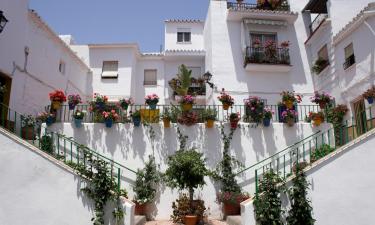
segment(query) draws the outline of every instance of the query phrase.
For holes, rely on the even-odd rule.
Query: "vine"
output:
[[[272,169],[265,173],[260,181],[259,186],[259,192],[262,194],[257,195],[254,202],[256,218],[258,224],[263,225],[282,225],[283,223],[281,217],[283,213],[280,196],[281,192],[283,186],[277,185],[283,181]]]
[[[307,182],[305,173],[301,170],[298,170],[295,178],[293,181],[293,186],[290,191],[291,208],[288,213],[287,222],[291,225],[297,225],[301,224],[308,225],[314,225],[315,221],[312,216],[312,208],[310,200],[307,199],[307,191],[309,187],[309,183]]]
[[[183,150],[186,149],[186,148],[188,137],[187,135],[183,135],[179,127],[177,125],[177,133],[180,145],[179,148],[179,150]]]

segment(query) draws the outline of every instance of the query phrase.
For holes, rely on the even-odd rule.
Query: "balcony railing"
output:
[[[274,8],[270,7],[272,6],[259,6],[258,4],[246,3],[228,2],[227,4],[227,8],[230,9],[237,11],[250,10],[254,9],[265,10],[284,11],[290,11],[290,7],[288,3],[285,0],[285,2],[281,4],[278,7]]]
[[[354,54],[350,56],[346,59],[344,65],[343,63],[344,70],[348,69],[348,68],[354,64],[355,64],[355,56]]]
[[[318,14],[311,24],[309,26],[310,32],[310,36],[317,30],[324,21],[328,18],[328,14]]]
[[[257,47],[259,48],[251,47],[247,47],[246,50],[245,62],[245,66],[250,63],[251,64],[271,64],[286,65],[290,65],[290,60],[289,49],[287,48],[273,48]]]

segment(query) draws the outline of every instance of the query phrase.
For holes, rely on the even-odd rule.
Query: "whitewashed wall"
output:
[[[165,50],[203,50],[204,48],[203,33],[204,26],[204,22],[172,22],[166,21],[165,24]],[[178,29],[190,29],[191,33],[191,43],[178,43],[177,40],[177,33]]]
[[[51,129],[67,136],[72,137],[79,143],[86,145],[95,150],[134,170],[142,167],[150,154],[154,154],[161,171],[165,171],[167,166],[167,157],[175,152],[178,146],[178,139],[176,133],[176,128],[164,129],[162,125],[152,125],[155,135],[154,140],[150,139],[149,128],[135,128],[130,124],[118,124],[110,129],[104,127],[104,124],[84,124],[83,128],[77,129],[71,124],[67,123],[65,124],[54,124]],[[292,128],[280,123],[274,123],[271,127],[267,128],[259,127],[250,129],[249,124],[242,124],[242,128],[237,130],[234,135],[231,147],[231,154],[246,166],[250,166],[267,157],[304,138],[314,133],[319,129],[324,130],[328,129],[329,125],[325,124],[318,128],[314,128],[309,124],[301,123]],[[214,169],[222,156],[222,146],[219,125],[212,129],[206,129],[203,124],[192,126],[193,127],[180,126],[182,132],[189,136],[188,146],[195,147],[206,156],[208,168]],[[160,194],[156,200],[155,210],[153,214],[158,219],[168,219],[172,212],[171,203],[178,197],[178,191],[172,191],[168,188],[163,187]],[[206,178],[207,185],[204,189],[197,192],[197,196],[202,197],[210,211],[212,217],[216,218],[220,217],[220,208],[215,201],[217,188],[211,180]],[[254,184],[250,181],[254,176],[254,172],[249,172],[239,179],[245,191],[253,193],[254,189]],[[126,182],[126,186],[132,196],[132,191],[131,184],[134,183],[135,175],[126,170],[124,176],[128,178],[130,182]],[[226,125],[226,133],[229,133],[228,125]]]

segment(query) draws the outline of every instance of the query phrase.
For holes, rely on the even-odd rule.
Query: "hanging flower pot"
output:
[[[187,225],[196,225],[198,220],[198,216],[194,215],[186,215],[184,218],[184,224]]]
[[[113,125],[113,120],[111,119],[106,119],[105,121],[105,125],[107,128],[111,128]]]
[[[231,105],[227,103],[223,103],[223,108],[224,110],[228,110],[230,106]]]
[[[76,127],[77,128],[81,128],[82,127],[82,123],[83,119],[74,119],[74,123]]]
[[[225,216],[236,215],[240,215],[241,210],[240,209],[240,204],[238,203],[234,203],[226,202],[224,203],[223,204],[223,212]]]
[[[193,106],[193,104],[185,103],[186,104],[182,104],[182,107],[183,111],[188,111],[192,110]]]
[[[293,127],[295,123],[295,119],[293,118],[288,118],[286,121],[286,122],[289,127]]]
[[[285,105],[287,109],[293,109],[294,105],[294,102],[290,100],[288,100],[284,102],[284,106]]]
[[[373,104],[374,100],[374,98],[372,97],[368,97],[367,100],[369,104]]]
[[[135,215],[146,215],[146,210],[147,204],[141,204],[137,202],[136,201],[135,208]]]
[[[61,107],[62,103],[59,101],[52,101],[51,106],[53,110],[59,110]]]
[[[170,119],[166,118],[163,118],[163,123],[165,128],[170,128]]]
[[[216,121],[212,120],[207,120],[206,123],[206,127],[209,128],[213,128],[214,126],[214,122]]]

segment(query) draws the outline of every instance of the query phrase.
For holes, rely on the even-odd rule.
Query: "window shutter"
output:
[[[103,63],[102,74],[102,78],[117,78],[118,76],[118,61],[104,61]]]

